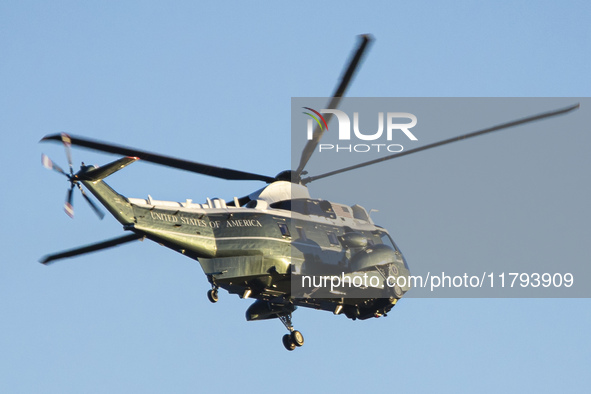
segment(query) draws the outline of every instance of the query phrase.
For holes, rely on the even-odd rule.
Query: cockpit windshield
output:
[[[382,241],[382,243],[388,246],[389,246],[395,250],[399,250],[398,249],[392,240],[387,233],[383,232],[380,232],[380,237]]]
[[[379,234],[383,244],[392,247],[395,251],[399,252],[405,266],[408,270],[408,266],[405,257],[391,238],[386,232],[380,232]]]

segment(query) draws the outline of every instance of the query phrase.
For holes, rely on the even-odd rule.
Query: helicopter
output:
[[[95,213],[102,219],[105,214],[85,192],[86,188],[129,234],[101,242],[45,256],[39,261],[46,265],[56,261],[117,246],[134,241],[148,239],[199,262],[211,286],[206,296],[213,304],[219,301],[219,288],[254,302],[246,311],[247,321],[279,319],[288,331],[282,338],[283,347],[291,351],[304,344],[303,334],[293,327],[292,314],[298,306],[323,310],[355,320],[386,316],[410,288],[410,269],[402,253],[386,229],[374,223],[366,209],[359,205],[351,206],[311,197],[306,185],[316,180],[462,140],[567,113],[578,108],[578,104],[531,116],[397,153],[311,177],[305,170],[331,120],[332,114],[326,114],[314,129],[302,152],[299,164],[295,170],[285,170],[273,177],[239,170],[218,167],[62,133],[45,136],[42,140],[63,143],[70,171],[65,171],[43,153],[42,166],[66,176],[70,184],[64,207],[67,214],[73,218],[73,194],[76,187]],[[265,181],[265,186],[244,197],[231,199],[207,198],[205,202],[195,203],[190,199],[180,202],[126,197],[113,190],[104,180],[110,175],[139,160],[227,180]],[[363,34],[326,109],[337,108],[373,38]],[[83,165],[74,173],[71,150],[73,146],[124,156],[104,166]],[[363,281],[363,286],[350,286],[356,281]],[[335,276],[340,279],[337,285],[333,284]],[[316,281],[325,280],[322,287]]]

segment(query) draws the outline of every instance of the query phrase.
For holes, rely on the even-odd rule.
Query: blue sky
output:
[[[372,33],[377,39],[347,95],[374,97],[584,97],[589,95],[590,5],[584,1],[438,2],[375,2],[361,7],[357,2],[244,3],[148,2],[63,2],[5,1],[0,6],[1,133],[3,246],[0,263],[0,392],[144,392],[269,391],[298,392],[339,391],[494,392],[500,391],[583,392],[589,386],[590,342],[585,329],[590,326],[589,299],[403,299],[386,319],[355,322],[328,313],[298,309],[293,321],[306,337],[306,346],[288,354],[281,345],[284,328],[278,321],[246,322],[243,314],[250,303],[222,292],[219,304],[211,305],[204,295],[210,286],[197,263],[146,241],[45,267],[36,262],[41,255],[122,234],[119,223],[109,217],[100,222],[77,195],[75,220],[68,219],[61,208],[68,184],[39,165],[42,151],[64,166],[66,162],[61,146],[37,143],[43,135],[64,131],[221,166],[272,175],[290,166],[290,97],[322,97],[330,94],[359,33]],[[385,213],[383,220],[411,264],[429,258],[469,259],[548,257],[589,263],[589,138],[582,131],[559,130],[539,136],[531,135],[512,149],[501,150],[502,138],[437,153],[376,170],[400,180],[402,194],[393,202],[394,220]],[[173,200],[242,196],[262,186],[255,182],[227,182],[138,162],[110,178],[110,185],[126,196]],[[75,162],[104,164],[114,157],[75,149]],[[379,197],[379,188],[366,184],[368,209]],[[477,176],[485,171],[488,183]]]

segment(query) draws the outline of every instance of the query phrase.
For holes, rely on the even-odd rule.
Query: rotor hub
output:
[[[301,182],[301,178],[300,173],[299,175],[297,171],[291,170],[284,170],[275,176],[275,181],[285,181],[293,183],[298,184]]]

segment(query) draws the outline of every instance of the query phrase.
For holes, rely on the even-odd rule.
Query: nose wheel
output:
[[[291,314],[287,315],[278,317],[290,333],[283,336],[282,341],[285,348],[289,351],[293,351],[297,347],[303,346],[304,342],[304,338],[301,332],[294,329],[291,320]]]

